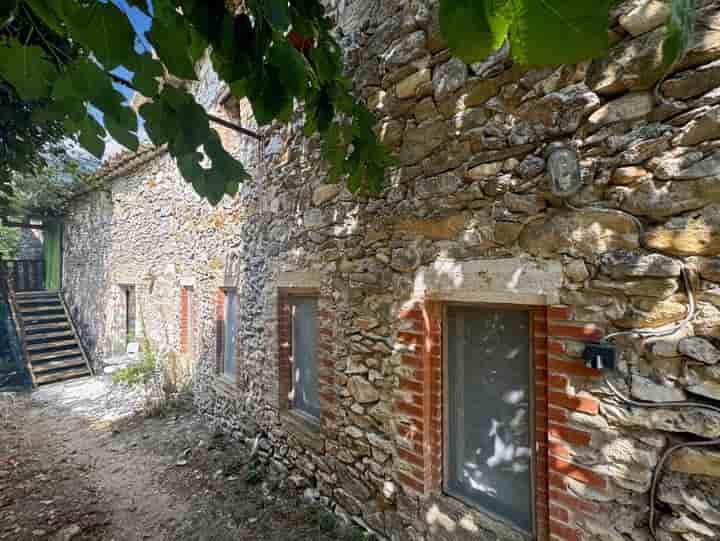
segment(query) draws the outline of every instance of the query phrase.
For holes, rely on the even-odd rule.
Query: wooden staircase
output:
[[[21,345],[34,385],[41,385],[91,375],[92,371],[61,293],[57,291],[42,290],[32,291],[14,292],[12,302],[21,337]]]

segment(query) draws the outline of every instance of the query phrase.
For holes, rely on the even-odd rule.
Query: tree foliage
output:
[[[0,225],[0,258],[8,259],[12,259],[17,256],[19,249],[20,230],[17,228],[6,227]]]
[[[131,150],[138,148],[138,119],[113,84],[112,71],[121,66],[133,72],[131,86],[149,100],[139,110],[153,144],[167,145],[185,179],[212,202],[237,191],[238,183],[248,176],[244,167],[225,151],[205,112],[182,85],[171,85],[167,81],[196,79],[195,64],[209,49],[212,66],[236,98],[248,98],[258,123],[265,126],[276,119],[287,123],[298,103],[304,106],[306,135],[321,133],[325,158],[330,162],[334,178],[347,177],[350,189],[379,192],[390,157],[373,132],[374,120],[366,106],[352,97],[350,80],[343,74],[342,52],[331,33],[332,25],[318,0],[248,0],[242,13],[226,7],[224,0],[153,0],[152,8],[143,0],[129,2],[152,16],[152,27],[147,37],[155,52],[135,50],[136,35],[126,15],[115,4],[89,0],[13,0],[8,16],[37,18],[54,32],[77,43],[83,52],[76,58],[67,58],[46,47],[28,44],[22,31],[4,35],[0,60],[0,76],[23,100],[46,100],[47,106],[33,115],[37,121],[61,122],[66,133],[75,135],[84,148],[99,158],[104,152],[106,133]],[[103,113],[102,121],[87,113],[90,104]]]
[[[47,106],[47,100],[38,100],[33,98],[21,99],[13,87],[0,79],[0,209],[7,207],[11,193],[11,180],[15,174],[30,175],[42,170],[49,159],[53,160],[64,153],[65,146],[63,142],[65,133],[61,122],[36,123],[32,115]],[[4,5],[0,9],[0,21],[5,20],[5,25],[0,27],[0,44],[5,36],[24,35],[27,43],[35,47],[47,45],[46,54],[53,48],[68,57],[75,57],[76,49],[71,42],[56,35],[36,18],[28,14],[24,17],[9,17],[8,7]],[[6,56],[6,51],[0,46],[0,64],[14,69],[10,52]],[[29,79],[21,85],[28,88],[28,96],[33,94],[31,86],[35,84],[35,79]]]
[[[67,200],[94,187],[93,178],[94,164],[89,164],[79,157],[72,156],[56,159],[47,164],[40,170],[31,174],[22,175],[15,174],[11,186],[13,190],[3,215],[20,219],[29,217],[38,219],[51,218],[61,215]]]
[[[608,32],[610,8],[616,4],[620,4],[619,0],[440,0],[440,26],[452,53],[468,63],[481,61],[509,39],[513,58],[521,64],[532,66],[549,66],[574,63],[585,60],[604,56],[608,51],[610,45]],[[667,24],[667,38],[664,44],[664,56],[666,68],[670,68],[687,48],[694,20],[695,0],[670,0],[672,14]]]

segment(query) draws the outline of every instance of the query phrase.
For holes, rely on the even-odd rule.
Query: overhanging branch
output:
[[[253,138],[257,140],[261,139],[260,135],[253,131],[221,118],[206,112],[206,115],[209,120],[224,127]],[[108,74],[115,83],[123,85],[132,90],[138,92],[138,91],[132,84],[132,83],[116,75],[110,73]]]

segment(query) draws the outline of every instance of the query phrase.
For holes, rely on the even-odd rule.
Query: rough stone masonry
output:
[[[330,5],[357,93],[377,115],[379,136],[397,154],[400,165],[390,171],[382,198],[358,197],[325,182],[327,167],[319,158],[319,140],[303,138],[301,111],[290,125],[265,128],[261,145],[223,131],[222,140],[254,173],[238,195],[213,208],[196,196],[163,150],[145,150],[104,168],[100,190],[74,200],[66,216],[64,286],[84,341],[96,364],[125,345],[123,292],[134,286],[137,297],[137,333],[146,333],[166,357],[183,358],[191,370],[197,405],[210,421],[239,438],[258,439],[258,456],[290,485],[392,540],[528,539],[648,540],[651,480],[661,454],[672,444],[720,437],[720,415],[706,408],[662,405],[682,400],[720,406],[720,1],[702,0],[696,31],[687,54],[669,76],[659,81],[667,3],[660,0],[628,0],[612,11],[613,48],[606,58],[556,69],[530,70],[512,64],[506,47],[483,62],[469,66],[450,56],[439,33],[437,3],[431,0],[347,0]],[[533,324],[534,439],[534,526],[528,534],[444,492],[443,308],[453,302],[526,305]],[[662,474],[655,503],[658,541],[699,541],[720,536],[720,449],[696,447],[674,453]],[[320,424],[307,423],[288,408],[288,298],[296,291],[315,291],[319,299]],[[664,338],[619,335],[618,371],[611,379],[622,394],[659,407],[629,406],[612,393],[600,371],[584,367],[583,344],[612,332],[650,329],[687,318],[691,299],[681,275],[687,267],[696,310],[684,328]],[[545,152],[550,142],[562,142],[580,155],[583,189],[566,204],[550,194]],[[221,376],[227,254],[237,253],[237,374]],[[205,106],[246,126],[254,124],[247,104],[224,99],[224,90],[205,63],[194,91]],[[184,300],[192,288],[192,318]]]

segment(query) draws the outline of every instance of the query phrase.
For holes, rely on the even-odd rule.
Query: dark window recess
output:
[[[315,419],[320,417],[317,349],[317,323],[318,301],[316,297],[291,297],[290,301],[292,317],[291,404],[293,408]]]
[[[491,309],[450,306],[447,312],[446,340],[447,352],[445,489],[447,493],[509,521],[526,531],[533,531],[531,439],[530,330],[530,315],[528,311]]]
[[[136,291],[135,286],[125,286],[124,289],[125,300],[126,326],[125,325],[126,333],[126,343],[133,342],[135,341],[136,326]]]

